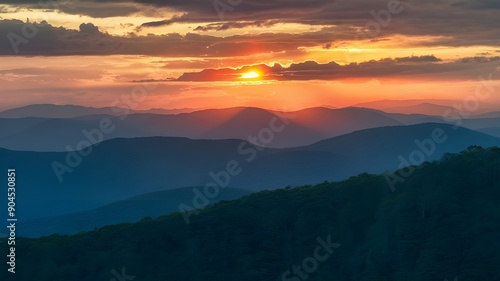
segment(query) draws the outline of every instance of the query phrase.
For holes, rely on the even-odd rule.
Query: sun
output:
[[[245,73],[239,78],[246,79],[254,79],[259,77],[260,76],[259,73],[258,73],[254,71],[250,71],[250,72]]]

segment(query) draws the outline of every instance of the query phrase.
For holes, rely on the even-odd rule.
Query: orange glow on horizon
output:
[[[240,77],[240,78],[245,79],[252,79],[259,78],[260,76],[260,74],[254,71],[250,71],[250,72],[245,73],[241,76]]]

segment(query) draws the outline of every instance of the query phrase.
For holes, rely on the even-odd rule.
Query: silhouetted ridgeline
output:
[[[181,214],[177,213],[153,220],[144,220],[135,224],[121,224],[71,236],[51,236],[39,239],[18,239],[17,280],[90,280],[111,280],[113,268],[119,273],[124,267],[127,275],[142,281],[175,280],[282,280],[282,274],[312,256],[321,239],[341,244],[308,275],[308,280],[421,281],[442,280],[458,277],[459,281],[486,280],[500,280],[500,176],[500,148],[483,149],[475,147],[456,155],[446,154],[442,160],[422,164],[413,175],[397,185],[395,193],[389,190],[384,176],[364,174],[338,183],[324,183],[319,185],[259,192],[236,200],[221,202],[191,217],[191,224],[186,225]],[[8,271],[1,270],[0,280],[7,280]],[[292,274],[283,280],[302,280]],[[0,242],[3,253],[7,244],[3,238]]]
[[[73,234],[83,231],[92,230],[98,227],[114,224],[129,222],[137,222],[146,217],[156,217],[160,215],[164,215],[179,211],[179,204],[193,205],[194,188],[203,192],[203,187],[187,187],[176,189],[147,193],[124,200],[117,201],[98,208],[87,211],[30,220],[26,220],[18,221],[18,236],[27,237],[38,237],[50,235],[55,233],[60,234]],[[251,193],[251,191],[240,189],[226,188],[221,190],[215,198],[206,198],[208,205],[222,200],[234,199]]]
[[[159,137],[128,139],[115,139],[103,142],[83,153],[43,153],[5,150],[0,148],[0,167],[15,167],[19,170],[18,184],[24,188],[17,190],[19,207],[18,214],[26,220],[31,219],[66,214],[93,209],[103,205],[146,193],[188,186],[202,186],[215,181],[211,174],[226,170],[228,162],[237,161],[242,173],[230,178],[227,186],[255,191],[278,188],[289,185],[294,186],[341,180],[363,172],[380,173],[397,169],[402,164],[415,160],[433,161],[448,152],[458,152],[473,144],[487,147],[500,145],[500,139],[471,130],[446,124],[427,123],[418,125],[385,127],[363,130],[318,142],[308,146],[284,149],[258,148],[241,140],[194,140],[183,138],[169,138]],[[443,133],[433,145],[428,144],[436,129]],[[422,157],[417,160],[414,151]],[[55,170],[54,162],[59,164]]]

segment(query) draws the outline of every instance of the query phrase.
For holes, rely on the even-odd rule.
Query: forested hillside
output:
[[[500,148],[472,147],[458,155],[446,154],[441,160],[422,164],[413,174],[397,184],[393,193],[387,183],[388,175],[375,175],[363,174],[340,182],[259,192],[236,200],[220,202],[189,217],[190,223],[186,224],[183,216],[188,215],[177,213],[152,220],[148,219],[134,224],[121,224],[71,236],[53,236],[37,239],[18,239],[17,244],[17,280],[117,280],[113,273],[123,273],[137,281],[190,280],[230,281],[237,280],[343,280],[384,281],[393,280],[410,281],[453,280],[456,275],[460,281],[475,280],[500,280]],[[320,240],[338,244],[334,249],[323,249],[320,254],[330,253],[324,261],[317,261],[317,268],[309,272],[293,273],[294,264],[303,266],[305,261],[314,256]],[[7,243],[4,238],[0,242],[2,252],[6,252]],[[7,271],[1,271],[0,279],[6,281]],[[293,272],[282,279],[287,269]]]

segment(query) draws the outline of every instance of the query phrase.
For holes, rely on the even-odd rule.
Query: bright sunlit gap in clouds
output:
[[[259,73],[258,73],[254,71],[250,71],[250,72],[245,73],[239,78],[246,79],[253,79],[258,78],[260,77]]]

